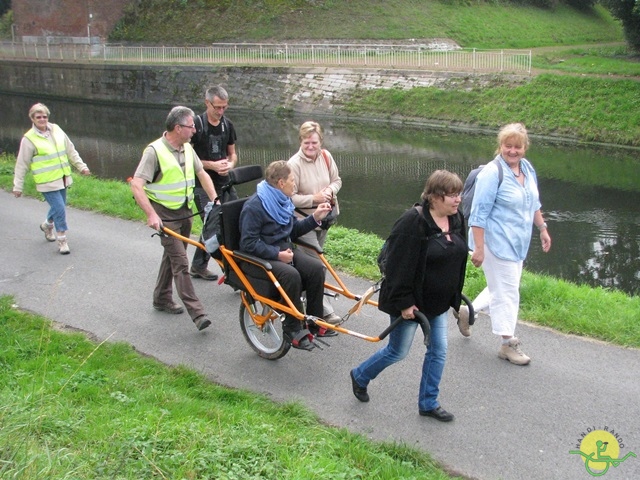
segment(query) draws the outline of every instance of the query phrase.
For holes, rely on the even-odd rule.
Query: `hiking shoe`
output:
[[[70,250],[66,240],[66,236],[59,236],[61,237],[57,237],[59,252],[61,254],[65,255],[70,253]]]
[[[516,337],[512,337],[507,344],[503,344],[500,349],[498,354],[499,358],[507,360],[514,364],[519,365],[526,365],[530,363],[530,357],[524,354],[520,348],[521,342]]]
[[[352,385],[352,390],[354,395],[359,401],[364,402],[368,402],[370,399],[366,387],[361,387],[356,381],[352,370],[350,374]]]
[[[342,322],[342,318],[337,315],[338,314],[332,313],[324,316],[323,319],[326,322],[333,325],[338,325]]]
[[[157,310],[172,314],[181,314],[184,312],[184,308],[180,305],[172,302],[165,304],[154,303],[153,304],[153,308]]]
[[[54,225],[53,223],[49,223],[46,221],[40,225],[40,229],[44,232],[45,237],[47,241],[52,242],[56,241],[56,236],[54,232]]]
[[[201,271],[199,270],[195,270],[191,268],[189,273],[191,277],[195,278],[199,278],[210,281],[214,281],[218,279],[218,275],[214,274],[214,273],[207,269]]]
[[[208,318],[206,314],[204,314],[197,317],[193,320],[198,330],[201,331],[210,326],[211,322]]]
[[[461,305],[458,311],[453,310],[453,315],[457,320],[457,324],[460,332],[463,336],[467,337],[471,336],[470,326],[469,321],[469,308],[465,305]]]

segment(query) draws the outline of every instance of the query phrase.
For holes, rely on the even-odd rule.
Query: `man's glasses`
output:
[[[460,192],[456,193],[452,193],[443,195],[447,197],[454,199],[459,197],[463,194]]]
[[[38,119],[47,119],[48,117],[48,115],[37,115],[33,118]]]
[[[184,128],[194,129],[196,128],[195,124],[191,125],[187,125],[179,124],[177,125]]]
[[[228,107],[228,105],[215,105],[211,103],[208,104],[215,110],[226,110]]]

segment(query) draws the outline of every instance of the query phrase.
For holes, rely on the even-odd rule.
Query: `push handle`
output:
[[[414,314],[415,318],[407,321],[414,321],[418,322],[420,326],[424,336],[424,344],[427,345],[429,344],[430,332],[430,325],[426,316],[419,311],[414,309]],[[400,314],[379,336],[380,340],[384,339],[395,327],[403,321],[406,321]]]

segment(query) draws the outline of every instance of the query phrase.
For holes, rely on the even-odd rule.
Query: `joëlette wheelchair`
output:
[[[286,313],[309,325],[322,329],[350,335],[371,342],[380,342],[403,320],[401,316],[394,320],[383,332],[376,336],[370,336],[350,330],[342,326],[352,315],[357,315],[365,305],[377,307],[377,303],[373,298],[380,288],[381,280],[373,285],[362,295],[352,293],[326,259],[322,251],[301,242],[296,242],[297,248],[309,248],[314,250],[326,269],[325,294],[336,297],[342,295],[355,303],[342,318],[340,325],[333,325],[319,318],[298,310],[281,286],[272,272],[272,267],[269,261],[247,254],[239,250],[240,240],[239,219],[242,208],[248,197],[223,202],[219,213],[220,219],[219,250],[212,256],[219,264],[223,272],[222,282],[239,291],[241,301],[239,314],[240,326],[245,338],[254,351],[261,357],[272,360],[280,359],[291,349],[291,343],[282,332],[282,324]],[[228,184],[218,193],[221,198],[235,185],[262,178],[263,174],[261,166],[245,166],[236,168],[230,171]],[[247,275],[242,268],[244,261],[257,266],[263,270],[266,278],[259,278]],[[428,320],[421,312],[415,311],[416,319],[421,327],[427,345],[430,331]],[[166,227],[162,227],[163,232],[176,237],[199,248],[206,249],[203,244],[179,235]],[[328,345],[323,339],[312,337],[312,343],[321,350],[321,344]],[[473,310],[470,301],[463,295],[463,299],[470,309],[470,320],[473,319]],[[302,305],[306,304],[303,297]]]

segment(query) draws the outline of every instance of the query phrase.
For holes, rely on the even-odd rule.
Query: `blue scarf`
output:
[[[257,194],[260,199],[265,210],[271,218],[281,225],[287,225],[290,221],[295,207],[294,206],[290,198],[285,195],[282,191],[269,185],[266,180],[262,180],[257,186]]]

